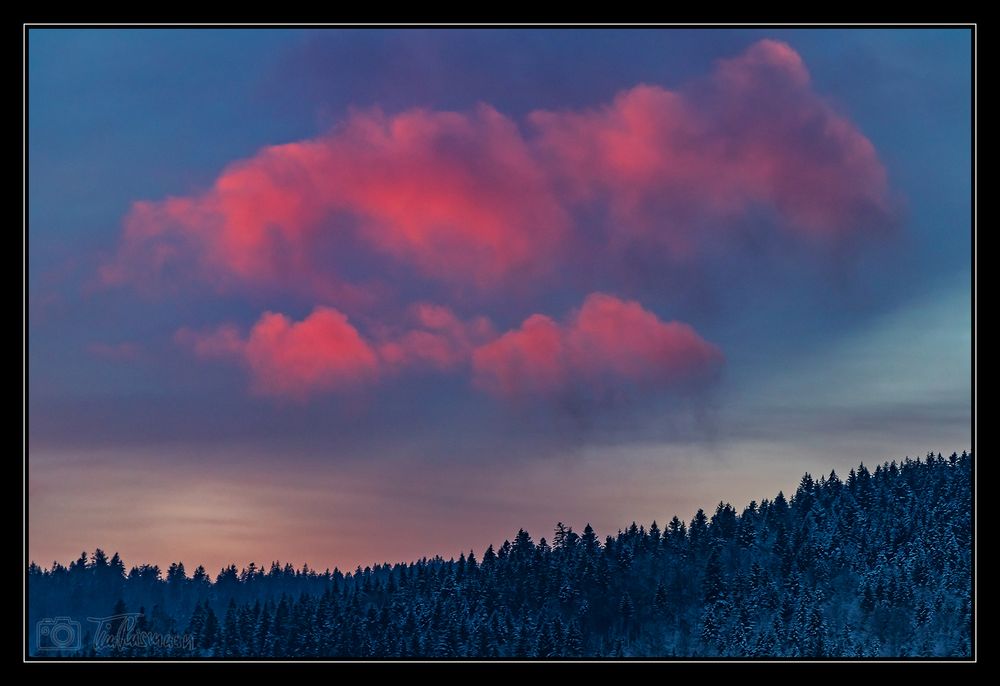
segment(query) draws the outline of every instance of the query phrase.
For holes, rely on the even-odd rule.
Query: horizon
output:
[[[242,574],[253,564],[258,571],[269,570],[278,565],[283,569],[290,563],[297,572],[305,569],[318,574],[340,572],[348,577],[358,569],[372,569],[383,566],[408,565],[425,560],[453,561],[469,552],[475,555],[481,561],[484,552],[488,549],[498,550],[516,538],[517,531],[502,540],[480,546],[478,555],[475,546],[451,555],[439,552],[408,558],[387,558],[366,563],[360,562],[350,565],[314,565],[307,560],[294,564],[291,560],[271,559],[266,563],[251,559],[242,562],[235,560],[217,565],[219,572],[213,572],[214,567],[201,563],[195,564],[173,559],[166,563],[152,560],[126,562],[126,558],[116,550],[106,550],[99,545],[90,551],[81,551],[91,561],[99,549],[110,558],[117,555],[122,560],[125,571],[145,565],[156,565],[162,579],[168,568],[175,564],[183,565],[189,576],[196,568],[203,567],[210,583],[216,583],[217,576],[233,566]],[[579,526],[560,521],[549,527],[549,531],[553,533],[560,524],[568,531],[582,533],[586,527],[591,527],[596,535],[599,546],[607,538],[623,532],[635,525],[648,531],[654,523],[662,532],[675,516],[685,527],[689,527],[698,512],[694,512],[687,520],[678,514],[642,522],[635,520],[605,532],[587,522]],[[832,469],[830,473],[814,476],[808,471],[799,478],[812,477],[816,482],[828,480],[834,472],[840,481],[846,480],[851,472],[858,471],[864,466],[872,474],[892,464],[902,465],[910,461],[919,462],[925,460],[926,456],[905,457],[901,460],[890,460],[874,463],[871,468],[863,461],[843,475]],[[741,507],[724,500],[711,507],[698,508],[710,517],[719,507],[733,507],[739,518],[752,503],[758,508],[765,503],[773,502],[780,495],[790,502],[795,499],[795,488],[778,490],[772,497],[750,500]],[[50,570],[56,563],[68,568],[70,564],[80,559],[79,555],[64,562],[55,559],[48,567],[38,564],[36,560],[29,560],[29,567],[33,564],[44,570]],[[551,545],[551,534],[534,536],[529,528],[517,527],[529,534],[538,545],[543,539]],[[972,455],[972,451],[964,450],[947,454],[940,452],[927,452],[934,456]]]

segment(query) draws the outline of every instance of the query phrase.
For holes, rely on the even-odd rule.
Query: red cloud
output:
[[[624,385],[657,388],[686,382],[713,372],[722,364],[723,356],[717,348],[703,339],[687,324],[662,321],[635,301],[624,301],[606,294],[594,293],[587,297],[580,309],[572,313],[562,325],[543,315],[531,315],[520,327],[477,349],[473,356],[476,386],[493,394],[508,398],[555,394],[577,388],[611,389]]]
[[[810,89],[809,74],[797,53],[785,43],[764,39],[736,58],[721,61],[711,79],[688,91],[672,91],[644,84],[619,94],[610,105],[582,112],[534,112],[529,118],[539,133],[538,147],[544,152],[547,165],[577,202],[608,202],[620,242],[637,233],[651,235],[680,252],[689,250],[708,219],[730,220],[757,207],[771,207],[786,227],[815,235],[843,235],[870,228],[872,217],[884,217],[889,210],[886,174],[870,141]]]
[[[723,250],[745,216],[771,216],[771,225],[793,240],[830,242],[861,235],[885,223],[891,209],[885,172],[870,141],[812,89],[809,73],[798,54],[787,44],[764,39],[733,59],[720,60],[708,77],[677,91],[644,84],[619,93],[612,102],[588,110],[530,113],[525,128],[484,103],[466,114],[415,109],[391,116],[376,110],[352,112],[343,124],[314,139],[267,147],[249,159],[230,164],[204,194],[133,204],[116,258],[100,271],[105,283],[207,282],[221,288],[266,288],[287,291],[352,312],[412,285],[413,275],[449,285],[455,297],[486,290],[501,294],[520,284],[540,285],[558,275],[591,273],[639,249],[653,258],[697,257],[704,245]],[[580,389],[660,388],[704,376],[720,366],[723,355],[686,324],[662,321],[636,303],[594,293],[562,323],[538,314],[498,339],[488,319],[461,320],[447,307],[415,305],[404,327],[378,321],[365,309],[370,336],[363,336],[340,310],[319,306],[301,322],[266,312],[245,337],[233,326],[208,333],[179,331],[176,338],[200,357],[239,359],[250,371],[255,393],[298,398],[355,387],[408,371],[456,372],[472,364],[475,386],[501,396],[543,395]],[[379,273],[379,286],[350,282],[345,273]]]
[[[476,386],[494,394],[511,397],[515,396],[550,392],[564,388],[569,380],[569,360],[564,331],[550,318],[536,313],[526,319],[520,329],[507,332],[497,340],[478,348],[473,354],[474,382]]]
[[[388,376],[411,370],[452,371],[472,361],[475,387],[506,398],[555,394],[577,388],[612,389],[625,385],[657,389],[707,376],[723,362],[721,353],[686,324],[662,321],[637,303],[594,292],[561,325],[538,313],[526,319],[520,328],[497,337],[491,323],[481,316],[464,322],[447,308],[423,303],[411,308],[412,329],[380,334],[381,344],[371,344],[337,309],[319,306],[303,320],[295,323],[282,314],[265,312],[244,338],[235,326],[224,325],[206,333],[180,329],[174,339],[203,359],[229,358],[242,362],[250,372],[255,394],[304,400],[316,394],[353,390]]]
[[[377,359],[374,352],[342,313],[332,308],[318,307],[303,321],[294,323],[282,314],[266,313],[253,327],[245,349],[246,359],[253,373],[255,390],[265,395],[285,395],[302,397],[315,391],[339,390],[352,387],[375,378],[377,374]]]
[[[185,328],[176,331],[175,341],[202,359],[232,359],[242,362],[251,372],[253,391],[259,394],[303,400],[315,394],[355,389],[377,381],[381,377],[410,370],[450,371],[466,364],[475,346],[495,337],[492,324],[482,316],[463,323],[449,308],[428,304],[420,304],[411,308],[412,328],[385,335],[378,345],[369,343],[338,309],[317,306],[303,321],[294,322],[284,315],[268,312],[261,316],[245,338],[234,325],[222,325],[211,331],[198,332]]]
[[[223,326],[212,332],[201,334],[183,329],[174,336],[179,343],[190,346],[200,358],[234,357],[244,363],[252,374],[252,390],[260,395],[279,396],[302,400],[318,393],[353,389],[376,378],[378,373],[378,360],[374,351],[343,314],[333,308],[318,307],[301,322],[292,322],[285,315],[269,312],[265,313],[252,328],[245,340],[233,326]]]
[[[463,323],[449,308],[428,304],[420,304],[412,308],[411,317],[414,321],[414,327],[395,338],[384,342],[378,347],[380,357],[385,364],[396,370],[407,368],[429,368],[441,371],[450,371],[463,365],[468,361],[475,346],[495,337],[493,326],[484,316]]]
[[[369,287],[346,283],[337,265],[360,254],[363,261],[388,260],[379,273],[390,274],[400,263],[429,279],[461,286],[498,289],[573,264],[601,261],[639,239],[669,247],[674,255],[693,253],[701,239],[719,243],[718,234],[748,212],[770,211],[782,226],[806,236],[836,238],[870,230],[890,210],[885,172],[870,141],[812,90],[808,73],[799,55],[785,43],[764,39],[733,59],[721,60],[710,77],[678,91],[645,84],[620,93],[611,103],[591,110],[531,113],[527,136],[515,122],[485,104],[468,113],[411,110],[391,117],[377,111],[353,112],[343,124],[314,139],[265,148],[252,158],[229,165],[205,194],[135,204],[127,218],[118,257],[101,270],[105,283],[148,283],[158,276],[180,284],[195,278],[221,285],[271,286],[349,307],[374,298]],[[447,352],[430,350],[438,344],[418,335],[410,346],[444,362]],[[600,251],[593,250],[595,224]]]
[[[229,165],[209,192],[193,198],[173,198],[158,203],[136,202],[128,216],[120,258],[102,270],[104,281],[114,283],[136,276],[135,269],[195,269],[216,279],[269,284],[285,282],[292,275],[317,290],[341,287],[338,277],[313,257],[318,244],[356,239],[376,253],[413,265],[417,270],[444,281],[490,285],[513,274],[530,273],[548,259],[568,229],[568,215],[552,193],[544,170],[539,167],[515,124],[487,105],[470,114],[413,110],[389,118],[378,111],[353,113],[345,125],[318,139],[266,148],[249,160]]]

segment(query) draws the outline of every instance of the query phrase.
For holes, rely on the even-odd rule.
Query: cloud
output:
[[[412,369],[430,369],[443,372],[458,369],[468,362],[475,347],[496,337],[492,323],[486,317],[477,317],[467,322],[462,321],[448,308],[432,304],[422,303],[411,308],[410,316],[414,327],[378,345],[379,355],[384,364],[393,370]]]
[[[474,352],[473,361],[475,386],[501,396],[512,396],[552,392],[565,387],[570,380],[564,331],[552,319],[544,315],[534,314],[526,319],[519,329],[507,332],[497,340],[481,347]]]
[[[809,75],[799,55],[785,43],[766,39],[755,44],[739,57],[720,61],[712,77],[684,91],[671,91],[655,85],[640,85],[618,94],[612,103],[586,111],[538,111],[529,115],[548,169],[574,201],[608,205],[614,240],[622,243],[639,236],[651,237],[680,255],[691,252],[707,222],[714,232],[752,211],[769,208],[783,229],[814,237],[838,237],[869,230],[890,212],[886,174],[870,141],[811,89]]]
[[[118,254],[100,272],[105,282],[150,286],[207,283],[221,290],[275,290],[318,305],[302,322],[267,311],[245,336],[231,324],[209,332],[178,331],[177,340],[203,359],[237,359],[248,368],[256,394],[304,399],[317,394],[354,389],[406,373],[460,373],[471,368],[474,386],[502,398],[677,387],[708,377],[722,363],[722,353],[685,323],[662,321],[636,302],[594,292],[562,322],[537,313],[499,338],[487,316],[463,320],[445,305],[401,301],[404,293],[428,294],[449,304],[492,303],[514,291],[531,312],[531,297],[550,295],[554,283],[585,293],[599,287],[629,294],[637,262],[660,273],[698,273],[708,249],[752,259],[736,235],[747,226],[770,231],[774,240],[814,246],[821,255],[833,244],[880,232],[893,213],[886,174],[869,139],[814,90],[802,58],[788,44],[764,39],[734,58],[719,60],[711,74],[675,90],[645,83],[620,92],[611,102],[587,109],[531,112],[521,124],[484,103],[465,113],[417,108],[389,115],[376,108],[351,111],[345,121],[317,138],[268,147],[228,166],[202,194],[135,203],[128,214]],[[347,312],[365,325],[364,335],[346,317]],[[386,314],[408,312],[397,322]]]
[[[264,312],[245,337],[233,324],[223,324],[211,330],[198,332],[185,327],[175,333],[175,342],[203,360],[233,360],[242,363],[251,374],[251,389],[258,395],[305,400],[314,395],[355,390],[372,384],[384,377],[412,371],[450,372],[467,364],[476,346],[495,337],[493,325],[484,316],[462,321],[449,308],[421,302],[409,309],[410,326],[403,328],[381,327],[377,343],[363,336],[342,312],[330,307],[318,306],[303,320],[295,322],[280,313]]]
[[[226,323],[209,332],[197,332],[188,328],[183,328],[177,331],[174,337],[176,342],[182,346],[189,347],[196,356],[201,359],[215,359],[231,357],[238,357],[242,355],[246,344],[236,326]]]
[[[243,338],[235,327],[227,324],[204,334],[182,328],[175,336],[176,341],[191,348],[197,356],[208,359],[229,357],[240,361],[249,369],[252,380],[251,387],[255,394],[304,400],[315,394],[358,389],[378,377],[378,359],[376,353],[341,312],[329,307],[317,307],[302,321],[294,322],[284,315],[271,312],[264,313],[252,328],[248,337]]]
[[[319,139],[268,147],[250,159],[229,165],[209,191],[199,196],[135,203],[128,217],[119,258],[105,267],[101,275],[108,284],[139,277],[137,270],[196,272],[225,285],[231,283],[281,285],[291,276],[318,291],[334,289],[343,283],[326,261],[313,259],[320,244],[356,241],[379,256],[403,263],[436,280],[488,286],[509,275],[530,273],[550,258],[569,228],[569,217],[550,189],[546,177],[514,122],[485,104],[469,114],[412,110],[390,117],[377,110],[354,112],[344,124]]]
[[[724,358],[718,348],[702,339],[689,325],[678,322],[664,322],[637,302],[624,300],[602,293],[593,293],[586,298],[581,308],[571,313],[562,324],[538,313],[528,317],[521,326],[476,349],[473,355],[474,385],[499,397],[514,398],[556,395],[577,390],[614,391],[624,387],[659,389],[680,385],[709,376],[721,366]]]
[[[712,75],[678,90],[643,84],[619,93],[611,103],[581,111],[533,111],[523,126],[484,103],[468,113],[414,109],[390,116],[379,110],[353,111],[344,122],[318,138],[267,147],[253,157],[230,164],[204,194],[135,203],[127,217],[118,254],[100,270],[104,283],[173,284],[203,281],[222,289],[263,287],[303,294],[350,309],[377,298],[370,285],[348,278],[344,264],[373,263],[379,276],[409,274],[461,290],[503,292],[512,285],[539,283],[565,266],[583,268],[625,253],[636,241],[661,247],[663,260],[697,256],[700,242],[720,243],[747,214],[766,213],[774,227],[795,240],[838,240],[865,234],[886,223],[891,209],[885,172],[870,141],[812,89],[809,75],[799,55],[785,43],[764,39],[737,57],[719,61]]]
[[[227,324],[202,333],[182,327],[175,335],[175,341],[203,360],[231,359],[242,363],[251,375],[251,389],[258,395],[304,400],[319,394],[354,391],[384,379],[409,372],[449,373],[471,366],[473,387],[500,397],[552,396],[576,390],[613,391],[626,387],[655,390],[703,381],[721,366],[724,357],[716,347],[702,339],[688,324],[664,322],[638,303],[595,292],[561,324],[542,314],[530,315],[519,328],[498,336],[491,322],[483,316],[463,321],[448,308],[423,302],[410,308],[407,327],[379,329],[374,336],[364,337],[339,310],[320,306],[298,323],[279,313],[264,312],[245,338],[235,326]]]

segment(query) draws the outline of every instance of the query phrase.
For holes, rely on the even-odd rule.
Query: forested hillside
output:
[[[213,578],[201,566],[191,573],[180,562],[164,570],[150,564],[126,569],[118,555],[84,554],[67,566],[28,567],[29,651],[40,656],[60,655],[206,657],[406,657],[567,658],[585,656],[777,656],[781,657],[968,656],[971,652],[972,565],[971,496],[972,455],[964,454],[859,467],[845,476],[803,477],[794,494],[747,505],[741,512],[722,502],[710,513],[699,510],[689,523],[675,517],[665,525],[632,526],[602,540],[589,525],[579,532],[558,524],[553,535],[535,539],[524,530],[502,546],[448,560],[438,557],[405,564],[375,566],[346,573],[280,565],[224,569]],[[39,636],[37,622],[57,618],[79,623],[57,634]],[[54,650],[53,637],[71,648],[80,643],[80,651]],[[101,624],[86,619],[119,616]]]

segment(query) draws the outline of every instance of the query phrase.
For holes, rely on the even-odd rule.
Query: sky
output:
[[[537,541],[561,521],[579,530],[589,521],[603,537],[631,523],[685,519],[724,500],[738,507],[794,489],[803,473],[844,475],[854,465],[971,448],[971,42],[967,29],[198,29],[32,29],[28,41],[28,553],[43,567],[97,548],[119,552],[128,564],[184,562],[188,568],[285,562],[331,570],[482,550],[526,528]]]

